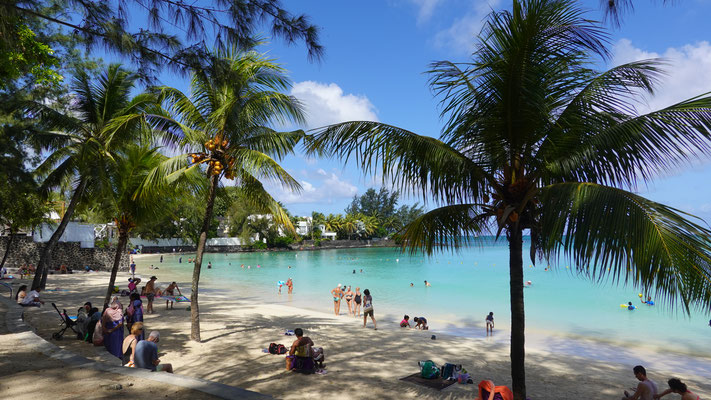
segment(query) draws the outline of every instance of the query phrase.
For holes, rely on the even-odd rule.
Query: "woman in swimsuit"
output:
[[[129,367],[134,367],[134,361],[136,344],[141,340],[140,338],[143,332],[143,322],[138,322],[133,324],[130,331],[132,333],[126,337],[123,342],[122,349],[123,353],[122,360],[122,365]]]
[[[665,391],[654,396],[655,399],[658,399],[670,393],[675,393],[681,395],[681,400],[701,400],[700,397],[688,390],[687,385],[682,382],[677,378],[673,378],[668,380],[669,389],[665,390]]]
[[[348,313],[350,316],[353,312],[353,306],[352,302],[354,294],[351,289],[351,286],[348,286],[347,290],[345,293],[345,300],[348,306]]]
[[[341,288],[342,286],[340,283],[336,288],[331,291],[331,293],[333,297],[334,305],[334,309],[335,315],[339,315],[340,309],[340,302],[344,294]]]
[[[360,289],[359,287],[356,287],[356,290],[354,299],[353,314],[355,317],[359,317],[360,315],[361,296]]]

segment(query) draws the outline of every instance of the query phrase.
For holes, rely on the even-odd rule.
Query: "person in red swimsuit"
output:
[[[658,399],[668,394],[673,393],[681,395],[681,400],[701,400],[700,397],[688,390],[687,385],[682,382],[677,378],[673,378],[668,380],[669,389],[665,390],[664,392],[660,393],[653,398]]]

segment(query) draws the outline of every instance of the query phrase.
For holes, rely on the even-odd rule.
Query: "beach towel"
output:
[[[183,295],[178,295],[180,296],[175,296],[175,302],[181,303],[184,302],[190,302],[190,299]]]
[[[493,400],[513,400],[513,395],[510,389],[506,386],[494,386],[493,381],[487,380],[483,380],[478,384],[479,392],[479,396],[476,400],[489,400],[490,395],[493,390],[494,395]]]
[[[454,384],[456,382],[452,380],[434,379],[430,379],[422,378],[419,372],[399,379],[404,381],[414,383],[420,385],[437,390],[441,390]]]

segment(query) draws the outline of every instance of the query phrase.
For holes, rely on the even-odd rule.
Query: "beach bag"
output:
[[[455,379],[454,373],[455,371],[455,364],[447,363],[446,362],[442,368],[441,375],[443,380],[444,379]]]
[[[286,356],[286,370],[289,371],[293,368],[293,366],[294,356]]]
[[[96,346],[102,346],[103,344],[104,339],[103,334],[102,324],[101,320],[96,323],[92,338],[92,343]]]
[[[433,379],[437,378],[440,374],[440,370],[433,361],[429,360],[421,361],[418,363],[421,369],[421,377],[427,379]]]
[[[285,354],[287,351],[286,347],[282,344],[270,343],[269,348],[269,350],[268,348],[270,354]]]

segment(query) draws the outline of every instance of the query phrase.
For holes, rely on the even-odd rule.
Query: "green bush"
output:
[[[262,242],[256,242],[252,244],[252,248],[255,249],[259,250],[263,250],[267,248],[267,244]]]
[[[319,247],[321,246],[321,243],[322,239],[315,239],[314,242],[314,246]]]
[[[277,237],[274,241],[274,247],[279,248],[286,248],[291,244],[294,242],[293,238],[286,236],[282,237]]]

